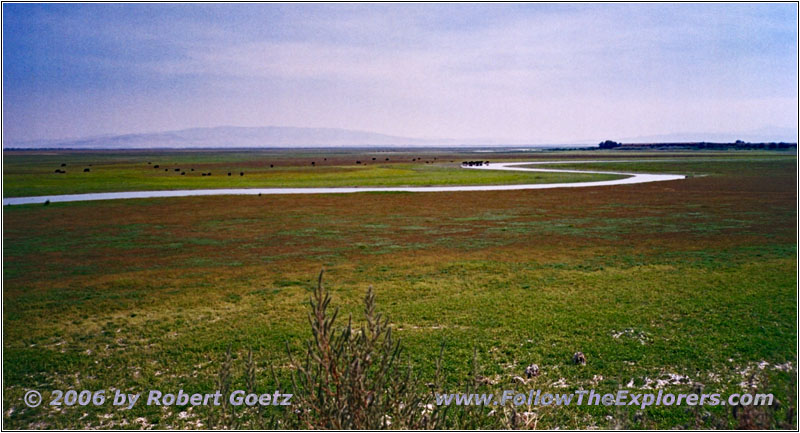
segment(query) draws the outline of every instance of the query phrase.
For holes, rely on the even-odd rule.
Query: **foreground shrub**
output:
[[[307,344],[305,361],[297,362],[289,355],[296,370],[292,377],[292,384],[295,392],[293,409],[301,428],[316,429],[379,429],[383,428],[414,429],[435,428],[437,420],[432,411],[426,408],[427,399],[420,391],[419,382],[410,367],[403,367],[400,362],[401,347],[399,341],[393,337],[387,319],[375,310],[375,297],[371,287],[364,298],[365,324],[355,330],[351,316],[344,327],[337,329],[335,325],[339,310],[330,311],[331,296],[322,285],[322,271],[310,302],[311,311],[308,318],[313,337]]]

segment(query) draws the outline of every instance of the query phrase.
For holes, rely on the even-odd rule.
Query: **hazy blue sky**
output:
[[[766,128],[796,128],[798,115],[797,12],[795,4],[462,4],[288,5],[266,4],[199,5],[195,4],[76,4],[3,4],[3,127],[5,140],[72,137],[110,133],[144,132],[215,125],[339,127],[415,137],[504,138],[553,143],[681,132],[735,132]]]

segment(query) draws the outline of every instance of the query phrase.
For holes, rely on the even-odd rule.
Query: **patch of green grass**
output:
[[[700,152],[689,155],[676,155],[672,158],[666,157],[656,159],[650,158],[625,158],[626,154],[617,154],[614,159],[589,163],[570,163],[529,166],[533,168],[550,168],[626,172],[655,173],[667,173],[684,174],[690,176],[702,176],[730,174],[744,163],[749,163],[748,171],[765,171],[772,170],[781,165],[796,165],[796,155],[788,152],[734,152],[726,154],[705,156]]]

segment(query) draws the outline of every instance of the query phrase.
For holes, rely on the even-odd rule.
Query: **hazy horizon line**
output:
[[[3,140],[3,148],[28,144],[60,143],[107,138],[132,137],[186,132],[195,130],[234,129],[284,129],[328,131],[336,131],[376,135],[388,138],[406,140],[461,142],[463,146],[565,146],[596,145],[606,140],[631,143],[655,142],[659,143],[680,142],[715,142],[712,136],[733,135],[749,136],[762,135],[788,135],[781,140],[785,142],[791,133],[797,142],[798,130],[791,131],[791,128],[773,127],[764,127],[754,131],[722,132],[676,132],[642,135],[634,137],[612,137],[589,139],[569,139],[561,141],[549,141],[518,139],[503,137],[496,138],[490,137],[457,138],[404,135],[399,135],[362,129],[354,129],[330,126],[308,126],[286,125],[244,125],[223,124],[211,126],[196,126],[167,129],[119,133],[111,132],[79,136],[68,136],[56,138],[42,138],[19,140]],[[669,136],[710,136],[706,138],[684,139],[670,141]],[[765,137],[759,141],[752,141],[752,136],[750,142],[776,142]],[[652,140],[658,137],[664,139]]]

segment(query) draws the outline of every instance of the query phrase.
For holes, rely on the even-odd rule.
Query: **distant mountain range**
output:
[[[278,127],[245,127],[219,126],[187,129],[163,132],[96,136],[74,139],[56,139],[3,142],[3,148],[96,149],[144,149],[167,148],[178,149],[201,148],[274,148],[355,147],[443,147],[466,146],[523,146],[540,147],[594,145],[602,140],[579,140],[571,144],[538,145],[519,140],[474,139],[463,140],[451,139],[427,139],[396,136],[370,132],[331,128]],[[782,128],[765,128],[740,134],[688,133],[621,138],[611,137],[601,137],[627,143],[700,142],[732,142],[739,140],[750,142],[796,142],[797,130]]]
[[[203,148],[267,148],[350,147],[370,146],[377,147],[418,147],[468,145],[472,143],[448,139],[437,140],[402,137],[369,132],[333,128],[265,127],[239,127],[223,126],[221,127],[195,128],[166,132],[97,136],[77,139],[24,141],[4,143],[4,148],[51,148],[96,149]]]

